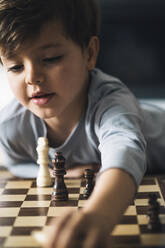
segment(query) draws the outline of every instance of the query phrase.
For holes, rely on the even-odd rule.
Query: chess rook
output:
[[[52,181],[49,170],[48,166],[49,164],[48,153],[49,149],[48,145],[48,141],[46,137],[40,137],[38,140],[38,144],[37,149],[36,149],[38,154],[38,158],[37,163],[40,165],[39,170],[37,177],[36,183],[38,187],[45,187],[50,186],[52,185]]]
[[[63,157],[61,152],[57,152],[55,155],[55,157],[52,161],[54,170],[53,173],[53,174],[55,178],[54,186],[52,194],[52,200],[59,201],[64,201],[68,200],[68,193],[64,180],[64,176],[66,173],[64,166],[65,166],[65,158]]]
[[[94,186],[94,179],[93,181],[94,177],[94,171],[90,169],[85,169],[84,176],[84,177],[86,181],[86,187],[85,187],[83,195],[85,199],[86,198],[87,199],[89,197],[93,190]]]

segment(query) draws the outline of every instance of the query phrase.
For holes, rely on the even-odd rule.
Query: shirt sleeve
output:
[[[141,126],[142,122],[142,118],[140,114],[140,110],[133,96],[128,94],[129,95],[122,95],[116,99],[111,98],[112,99],[104,99],[103,103],[99,107],[97,113],[97,118],[96,123],[98,124],[96,128],[96,132],[99,140],[99,149],[101,153],[101,161],[102,165],[100,173],[110,168],[118,168],[123,170],[130,174],[133,178],[137,186],[139,185],[146,170],[146,142],[143,135]]]
[[[37,155],[36,149],[37,141],[38,136],[43,136],[44,131],[42,125],[38,120],[28,113],[24,113],[26,114],[19,116],[14,117],[16,118],[12,118],[8,121],[0,122],[0,156],[2,159],[2,165],[8,169],[16,176],[24,178],[35,178],[38,172]]]

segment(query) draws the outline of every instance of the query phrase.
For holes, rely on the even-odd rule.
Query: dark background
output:
[[[102,20],[100,36],[101,46],[97,66],[106,72],[121,79],[133,92],[138,98],[165,98],[165,72],[164,68],[165,54],[165,0],[100,0]]]

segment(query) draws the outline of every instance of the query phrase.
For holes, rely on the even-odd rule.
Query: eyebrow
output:
[[[55,44],[47,44],[40,47],[39,48],[39,49],[44,50],[52,48],[62,47],[63,46],[59,43]]]

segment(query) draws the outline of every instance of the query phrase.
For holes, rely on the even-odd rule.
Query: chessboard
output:
[[[69,200],[65,202],[54,202],[51,198],[53,188],[51,187],[40,188],[36,186],[36,180],[22,179],[14,177],[2,167],[0,170],[0,247],[11,248],[16,247],[27,248],[41,247],[37,241],[34,238],[32,234],[34,231],[38,231],[49,226],[50,220],[54,217],[61,216],[66,209],[73,209],[76,211],[84,206],[86,200],[84,199],[83,194],[85,183],[84,179],[64,179],[69,193]],[[115,228],[112,235],[114,246],[116,248],[143,248],[141,247],[150,248],[165,247],[165,178],[153,177],[144,177],[134,200],[125,212],[121,221]],[[148,201],[148,195],[153,192],[158,196],[158,200],[160,204],[160,211],[161,231],[152,231],[148,230],[147,225],[148,221],[147,217]]]

